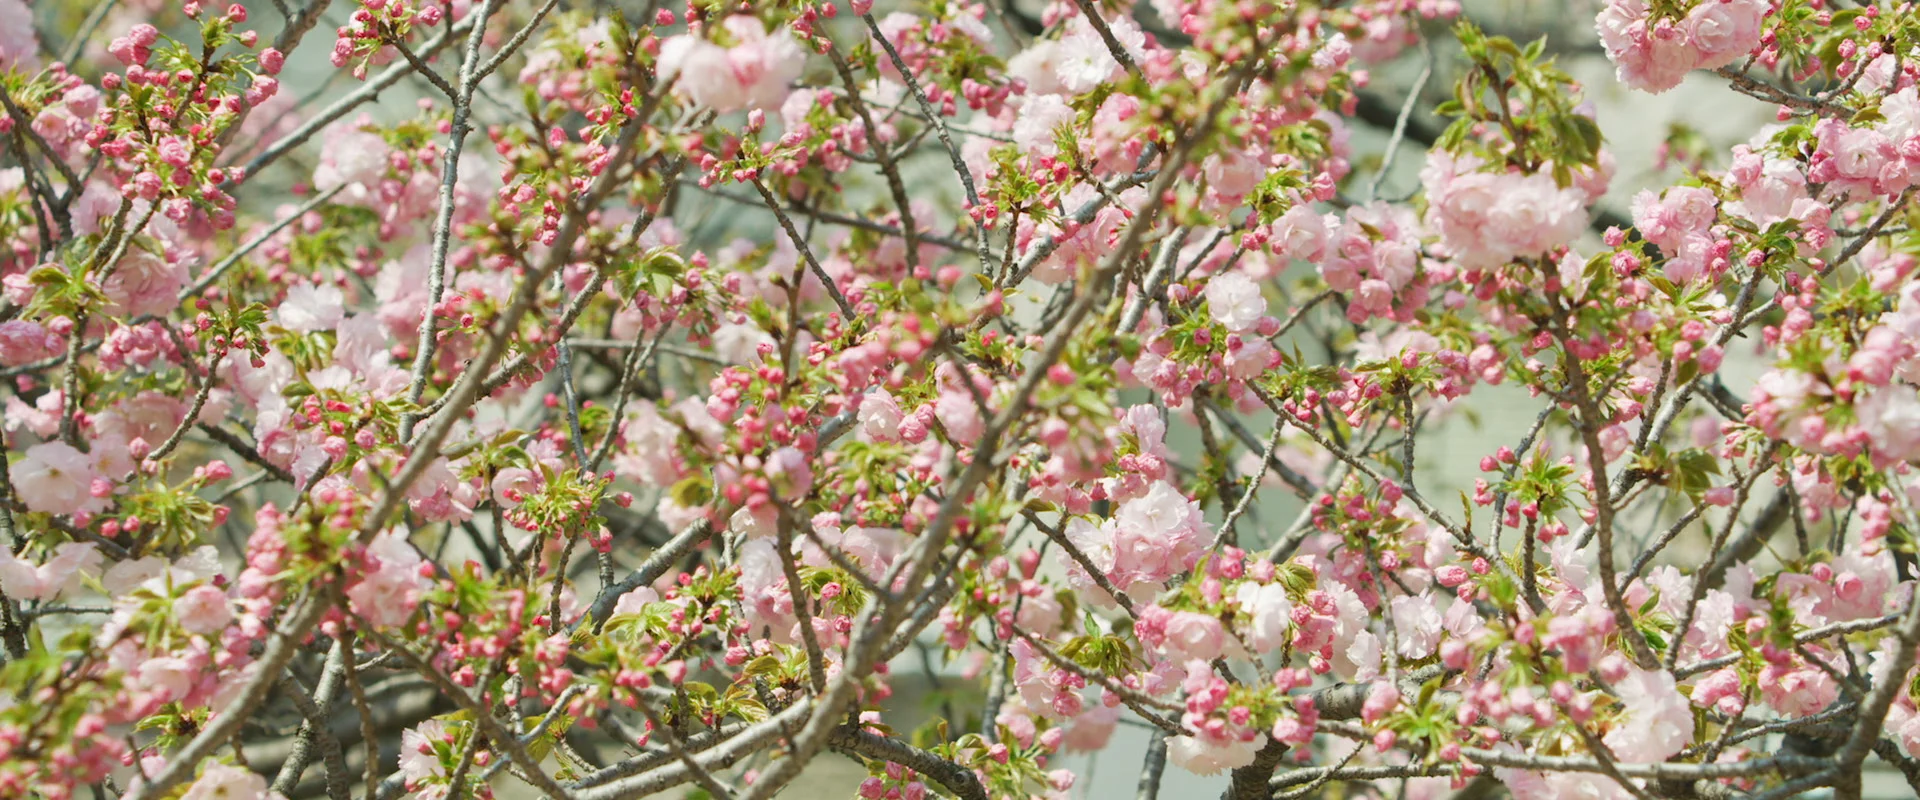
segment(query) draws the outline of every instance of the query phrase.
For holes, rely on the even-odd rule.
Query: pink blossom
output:
[[[1345,648],[1335,650],[1341,661],[1335,668],[1355,681],[1371,681],[1380,677],[1383,660],[1383,648],[1379,636],[1369,630],[1361,630],[1351,636],[1350,643]]]
[[[1418,597],[1398,596],[1393,598],[1390,603],[1397,643],[1397,652],[1403,659],[1423,659],[1433,654],[1440,641],[1443,622],[1430,597],[1423,595]]]
[[[1697,53],[1696,69],[1713,69],[1724,66],[1745,55],[1760,43],[1762,19],[1769,7],[1767,0],[1706,0],[1697,4],[1687,16],[1683,24],[1689,44]]]
[[[748,364],[759,360],[759,347],[773,344],[773,338],[758,327],[750,324],[730,324],[720,326],[712,332],[712,345],[715,353],[726,362],[738,364]]]
[[[1248,331],[1255,326],[1266,311],[1267,305],[1259,284],[1239,272],[1228,272],[1212,277],[1206,284],[1205,293],[1213,319],[1231,331],[1240,332]]]
[[[813,475],[807,457],[796,448],[784,447],[769,455],[765,467],[767,477],[773,487],[783,498],[803,498],[813,486]]]
[[[411,617],[425,586],[419,571],[422,560],[401,532],[387,531],[376,536],[365,550],[367,569],[346,593],[355,611],[376,627],[393,627],[403,624]]]
[[[1783,715],[1794,718],[1805,717],[1826,709],[1839,698],[1839,687],[1825,672],[1811,665],[1775,663],[1761,670],[1757,682],[1763,701]]]
[[[1332,227],[1325,216],[1316,213],[1304,206],[1293,206],[1272,223],[1269,239],[1276,253],[1292,259],[1317,263],[1321,259],[1328,244],[1328,230]]]
[[[622,435],[626,443],[612,461],[618,474],[651,486],[670,486],[678,476],[671,454],[681,434],[680,428],[663,416],[658,408],[649,403],[632,403],[629,409]]]
[[[46,513],[65,515],[104,510],[106,499],[93,495],[93,483],[99,476],[87,455],[63,442],[47,442],[28,448],[23,459],[11,467],[11,478],[20,499],[30,510]]]
[[[435,745],[445,746],[446,737],[450,735],[445,723],[437,719],[430,719],[402,732],[398,768],[409,786],[420,786],[435,778],[445,779],[445,769],[436,755]]]
[[[0,0],[0,69],[28,71],[39,65],[39,44],[31,6],[24,0]]]
[[[1123,710],[1120,704],[1109,705],[1092,705],[1075,718],[1068,727],[1062,748],[1068,752],[1096,752],[1104,750],[1111,738]]]
[[[968,446],[977,441],[984,434],[985,420],[980,414],[978,402],[973,395],[964,389],[950,387],[943,390],[935,402],[934,413],[957,445]]]
[[[104,558],[94,543],[65,542],[55,547],[53,556],[37,566],[16,556],[10,547],[0,547],[0,587],[11,597],[18,600],[50,600],[71,589],[82,574],[95,571]]]
[[[1920,459],[1920,399],[1911,388],[1890,385],[1873,390],[1855,404],[1861,425],[1872,443],[1877,455],[1890,461],[1908,461]]]
[[[1063,125],[1069,125],[1075,120],[1075,114],[1064,98],[1058,95],[1028,95],[1012,130],[1012,138],[1021,148],[1042,155],[1050,155],[1058,151],[1056,139],[1058,129]]]
[[[274,311],[281,325],[293,331],[302,332],[330,331],[337,327],[344,317],[344,295],[338,287],[326,283],[316,284],[301,282],[290,287],[285,298]]]
[[[892,395],[883,388],[875,388],[861,398],[857,419],[865,436],[875,442],[893,442],[899,440],[899,429],[902,419],[902,412],[898,403]]]
[[[1906,702],[1896,702],[1888,715],[1886,727],[1900,743],[1903,750],[1910,756],[1920,757],[1920,715],[1906,707]]]
[[[612,612],[612,616],[617,616],[642,613],[647,605],[660,602],[661,598],[657,590],[650,587],[643,586],[634,589],[620,596],[617,601]]]
[[[1251,380],[1258,377],[1276,363],[1277,351],[1263,337],[1241,338],[1236,336],[1231,339],[1228,350],[1222,359],[1222,364],[1232,376],[1241,380]]]
[[[191,161],[191,146],[187,140],[177,136],[170,136],[161,138],[157,146],[157,152],[162,162],[175,167],[184,167]]]
[[[1225,641],[1223,629],[1218,619],[1204,614],[1182,611],[1174,614],[1167,620],[1165,646],[1173,657],[1183,660],[1198,659],[1204,661],[1210,661],[1220,656]]]
[[[1887,194],[1906,188],[1911,182],[1911,172],[1907,170],[1895,142],[1885,134],[1872,128],[1854,127],[1840,120],[1824,118],[1813,126],[1818,146],[1809,162],[1809,182],[1825,183],[1840,191],[1856,194]],[[1897,164],[1899,169],[1890,171]]]
[[[1703,235],[1715,219],[1717,200],[1709,190],[1699,187],[1682,186],[1668,189],[1663,197],[1644,190],[1633,200],[1633,216],[1636,229],[1648,240],[1666,250],[1678,250],[1689,237]]]
[[[1694,718],[1686,697],[1677,692],[1673,675],[1663,671],[1644,671],[1629,667],[1627,677],[1613,682],[1612,688],[1625,708],[1625,714],[1616,726],[1602,738],[1605,743],[1623,762],[1646,763],[1663,761],[1693,741]]]
[[[180,304],[177,295],[188,283],[188,274],[184,264],[161,253],[151,252],[141,246],[133,246],[120,261],[116,269],[102,281],[100,288],[111,302],[110,312],[119,316],[164,315]]]
[[[197,779],[182,796],[182,800],[265,800],[268,796],[268,787],[266,779],[250,769],[228,765],[215,761],[210,761]]]
[[[405,373],[393,363],[391,343],[378,320],[371,314],[359,314],[339,321],[335,328],[337,335],[332,355],[338,365],[345,368],[361,379],[377,398],[392,396],[392,393],[383,390],[398,388],[391,385],[396,380],[404,380]]]
[[[1373,683],[1362,706],[1362,718],[1369,724],[1375,723],[1396,708],[1400,704],[1401,693],[1393,684],[1383,681]]]
[[[1619,121],[1606,85],[1496,60],[1510,98],[1479,82],[1467,123],[1400,181],[1352,120],[1394,92],[1368,68],[1445,29],[1461,0],[1250,3],[1150,0],[1154,20],[1075,3],[1034,3],[1039,35],[1007,31],[992,3],[932,3],[874,12],[874,3],[670,3],[625,23],[594,8],[535,19],[517,76],[532,109],[486,97],[476,119],[383,93],[355,117],[321,121],[353,87],[327,81],[310,107],[280,84],[289,63],[246,4],[133,0],[114,9],[73,65],[40,65],[31,2],[0,0],[0,58],[25,112],[0,118],[28,161],[0,171],[0,206],[14,236],[0,252],[0,350],[17,539],[0,551],[0,586],[47,657],[82,667],[78,695],[0,694],[0,717],[66,702],[59,726],[0,727],[0,778],[0,795],[66,799],[113,776],[160,775],[170,755],[121,736],[166,715],[218,721],[241,707],[305,582],[334,583],[290,669],[322,669],[327,641],[376,633],[430,661],[440,686],[487,695],[510,667],[520,700],[614,750],[660,752],[661,728],[594,728],[604,709],[694,681],[749,690],[775,711],[805,700],[808,671],[860,696],[855,728],[900,736],[898,683],[868,652],[928,628],[969,680],[993,675],[1009,689],[981,720],[995,735],[947,754],[1000,792],[1063,799],[1076,784],[1060,753],[1109,749],[1127,708],[1159,703],[1176,767],[1211,776],[1285,749],[1285,768],[1422,769],[1420,779],[1354,779],[1333,793],[1436,799],[1486,774],[1522,800],[1626,800],[1642,788],[1564,769],[1602,750],[1642,767],[1711,748],[1704,719],[1806,719],[1915,677],[1897,636],[1866,628],[1784,649],[1781,637],[1897,613],[1913,596],[1898,550],[1920,501],[1920,264],[1891,209],[1920,184],[1920,75],[1884,36],[1916,15],[1888,2],[1869,14],[1756,0],[1601,0],[1593,26],[1622,86],[1727,91],[1727,80],[1690,71],[1734,66],[1819,102],[1761,102],[1778,120],[1725,152],[1702,138],[1675,136],[1639,163],[1604,147],[1578,165],[1555,141]],[[504,47],[474,1],[358,0],[336,22],[333,63],[364,89],[411,70],[401,44],[450,70],[461,28]],[[1636,669],[1602,584],[1690,507],[1709,538],[1767,515],[1779,508],[1820,541],[1710,566],[1691,556],[1700,524],[1618,587],[1633,624],[1670,624],[1655,647],[1681,670]],[[1466,543],[1393,467],[1417,439],[1522,393],[1553,414],[1491,420],[1516,435],[1494,454],[1420,445],[1423,483],[1472,483]],[[427,800],[443,797],[472,725],[445,718],[403,732],[398,781]],[[1638,479],[1602,553],[1593,490],[1645,451],[1719,469],[1706,485]],[[187,800],[270,800],[262,778],[209,759],[173,765]],[[231,36],[229,81],[204,73],[156,24]],[[877,759],[857,792],[869,800],[925,800],[919,768]],[[650,579],[610,600],[616,625],[579,631],[597,566]],[[1880,731],[1920,754],[1920,706],[1896,691]],[[1109,671],[1078,633],[1118,623],[1137,646]],[[1630,224],[1589,226],[1617,178],[1632,178]],[[648,552],[699,523],[708,535],[654,576]],[[1320,717],[1328,688],[1345,685],[1359,738]],[[1588,364],[1594,404],[1566,403],[1567,364]],[[1264,491],[1226,542],[1212,528],[1254,487]],[[875,617],[855,611],[885,592],[921,599]],[[1450,672],[1432,698],[1409,676],[1436,662]],[[102,620],[46,612],[57,602],[106,604]],[[1733,765],[1765,755],[1756,738],[1709,759]],[[1639,103],[1625,120],[1658,131],[1663,103]],[[504,768],[491,745],[471,755],[475,780]],[[1525,603],[1498,602],[1532,553]],[[219,548],[229,526],[250,529],[242,553]],[[1840,680],[1874,647],[1859,693]],[[189,292],[193,278],[228,263],[234,271]],[[753,681],[773,661],[790,681]]]
[[[1360,282],[1353,300],[1353,304],[1370,316],[1381,317],[1390,316],[1395,296],[1391,285],[1384,280],[1374,279],[1367,279]]]
[[[1559,188],[1550,175],[1483,171],[1478,159],[1471,157],[1456,158],[1440,150],[1433,150],[1421,175],[1429,200],[1428,222],[1440,233],[1442,241],[1464,267],[1498,266],[1518,257],[1538,256],[1573,240],[1586,226],[1585,196],[1576,188]]]
[[[1103,37],[1084,18],[1075,17],[1066,35],[1060,39],[1050,58],[1060,86],[1071,94],[1083,94],[1105,84],[1121,69]],[[1143,55],[1144,33],[1130,19],[1118,18],[1109,23],[1108,28],[1129,54],[1137,59]]]
[[[213,634],[226,627],[232,619],[232,611],[225,593],[211,585],[201,585],[190,589],[175,602],[175,615],[184,630],[197,634]]]
[[[1705,707],[1717,707],[1723,714],[1736,715],[1741,714],[1745,707],[1745,701],[1741,688],[1741,680],[1738,671],[1732,668],[1726,668],[1709,674],[1697,682],[1690,698],[1693,703]]]
[[[805,53],[785,30],[768,33],[757,18],[746,15],[729,16],[721,23],[739,42],[727,49],[691,33],[669,38],[662,44],[658,61],[661,80],[674,79],[679,90],[695,103],[723,113],[752,108],[776,111],[785,99],[791,83],[804,69]]]
[[[61,337],[55,336],[39,323],[17,319],[0,323],[0,364],[15,367],[45,359],[58,354],[64,349]]]
[[[1609,778],[1589,774],[1558,772],[1545,773],[1497,767],[1491,771],[1496,780],[1517,800],[1632,800],[1634,795]]]
[[[1223,739],[1212,737],[1179,736],[1167,738],[1167,757],[1174,765],[1198,775],[1209,776],[1252,764],[1257,750],[1265,743],[1266,735],[1261,733],[1256,740]]]
[[[1742,146],[1736,149],[1735,166],[1730,172],[1740,189],[1739,199],[1726,205],[1727,212],[1764,227],[1786,219],[1798,219],[1823,226],[1827,217],[1827,207],[1809,198],[1806,176],[1792,160],[1764,157]]]
[[[493,500],[506,508],[517,508],[527,495],[537,490],[542,482],[537,472],[523,467],[504,467],[497,473],[490,485]]]
[[[144,65],[151,56],[151,47],[158,39],[159,33],[156,27],[142,22],[131,27],[127,34],[116,38],[107,46],[107,51],[127,66]]]
[[[1080,715],[1084,705],[1078,692],[1087,682],[1073,673],[1054,667],[1048,659],[1023,638],[1012,643],[1009,648],[1014,667],[1013,680],[1020,697],[1032,712],[1052,719],[1069,719]]]
[[[362,130],[360,126],[343,124],[331,128],[321,137],[322,147],[313,178],[314,189],[328,191],[340,188],[348,188],[347,198],[363,201],[372,197],[371,192],[382,180],[390,166],[387,142],[378,135]]]
[[[687,95],[687,100],[721,111],[732,111],[747,106],[747,89],[735,79],[726,48],[690,33],[668,39],[660,48],[660,78],[676,82],[676,87]]]
[[[1103,527],[1105,548],[1113,553],[1112,581],[1124,592],[1137,584],[1147,589],[1189,569],[1197,560],[1212,538],[1196,505],[1168,483],[1155,481],[1144,495],[1124,502],[1109,523],[1110,528]]]
[[[472,515],[473,507],[482,494],[483,488],[477,485],[477,481],[462,479],[454,474],[447,458],[435,458],[407,492],[408,506],[428,521],[446,521],[464,519]],[[309,470],[317,469],[320,459],[330,456],[317,447],[310,447],[302,454],[317,463],[303,468]]]
[[[1704,0],[1696,5],[1688,16],[1677,22],[1670,19],[1653,20],[1647,0],[1611,0],[1596,18],[1596,29],[1610,59],[1616,64],[1618,79],[1631,87],[1657,94],[1676,87],[1691,69],[1711,69],[1723,66],[1746,54],[1759,44],[1761,19],[1768,7],[1766,0]]]
[[[749,624],[757,636],[764,629],[771,641],[790,644],[796,642],[792,600],[786,589],[783,569],[773,543],[763,537],[748,541],[741,549],[739,557],[742,604],[746,611]]]

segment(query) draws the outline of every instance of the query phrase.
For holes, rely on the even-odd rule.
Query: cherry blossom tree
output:
[[[1787,798],[1819,788],[1860,799],[1867,765],[1890,766],[1920,793],[1919,577],[1920,435],[1920,8],[1892,0],[1610,0],[1584,7],[1575,39],[1604,49],[1622,93],[1705,85],[1778,119],[1731,148],[1679,136],[1655,158],[1623,164],[1554,41],[1501,34],[1451,0],[1050,1],[279,0],[0,2],[0,368],[7,380],[0,509],[0,799],[261,800],[268,797],[627,800],[663,793],[763,800],[832,752],[864,764],[866,800],[1086,796],[1067,755],[1106,751],[1141,760],[1140,797],[1153,800],[1169,770],[1222,778],[1229,797]],[[892,694],[915,653],[966,675],[977,699],[910,730]],[[1421,438],[1477,424],[1499,445],[1422,457]],[[1497,396],[1525,396],[1533,415],[1478,414]],[[1152,732],[1144,754],[1112,744],[1120,724]]]

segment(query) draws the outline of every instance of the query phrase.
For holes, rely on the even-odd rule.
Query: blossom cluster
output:
[[[488,798],[523,787],[557,799],[630,800],[691,785],[715,798],[804,793],[806,764],[828,750],[859,760],[865,800],[1085,796],[1080,757],[1120,750],[1122,723],[1149,731],[1142,787],[1169,769],[1226,783],[1231,797],[1431,797],[1494,783],[1521,800],[1782,796],[1824,786],[1856,798],[1873,761],[1919,777],[1920,265],[1920,12],[1912,4],[1779,0],[1608,0],[1570,36],[1524,43],[1491,33],[1454,0],[870,3],[527,4],[498,2],[105,3],[85,15],[0,0],[0,365],[6,458],[0,481],[0,799]],[[1588,98],[1667,92],[1690,78],[1767,125],[1638,164]],[[924,726],[895,693],[938,668],[964,684]],[[1597,40],[1620,86],[1583,86],[1557,59]],[[1478,425],[1474,445],[1430,448],[1431,437]]]

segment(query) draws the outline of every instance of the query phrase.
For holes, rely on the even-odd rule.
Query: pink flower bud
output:
[[[1375,734],[1372,741],[1376,749],[1381,752],[1385,752],[1391,750],[1397,741],[1397,734],[1390,729],[1384,729]]]
[[[1385,681],[1378,681],[1373,684],[1369,694],[1363,705],[1362,718],[1366,723],[1371,724],[1376,722],[1397,706],[1400,700],[1400,693],[1397,687]]]

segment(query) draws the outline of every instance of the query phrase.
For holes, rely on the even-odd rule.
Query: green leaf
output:
[[[691,476],[678,482],[669,490],[669,494],[679,506],[689,508],[701,506],[707,503],[712,497],[712,489],[703,476]]]
[[[1573,114],[1573,123],[1586,146],[1588,154],[1597,154],[1605,143],[1602,133],[1596,121],[1589,117],[1579,114]]]
[[[761,722],[767,720],[770,716],[769,709],[756,699],[746,698],[736,702],[733,709],[735,715],[749,722]]]
[[[1681,386],[1688,384],[1699,375],[1700,367],[1698,359],[1690,359],[1679,366],[1675,373],[1675,386]]]
[[[686,681],[682,687],[682,691],[690,698],[696,701],[710,703],[719,699],[721,695],[712,685],[698,681]]]
[[[768,654],[759,657],[748,663],[743,671],[744,675],[749,678],[764,676],[777,675],[781,670],[780,660],[775,656]]]

